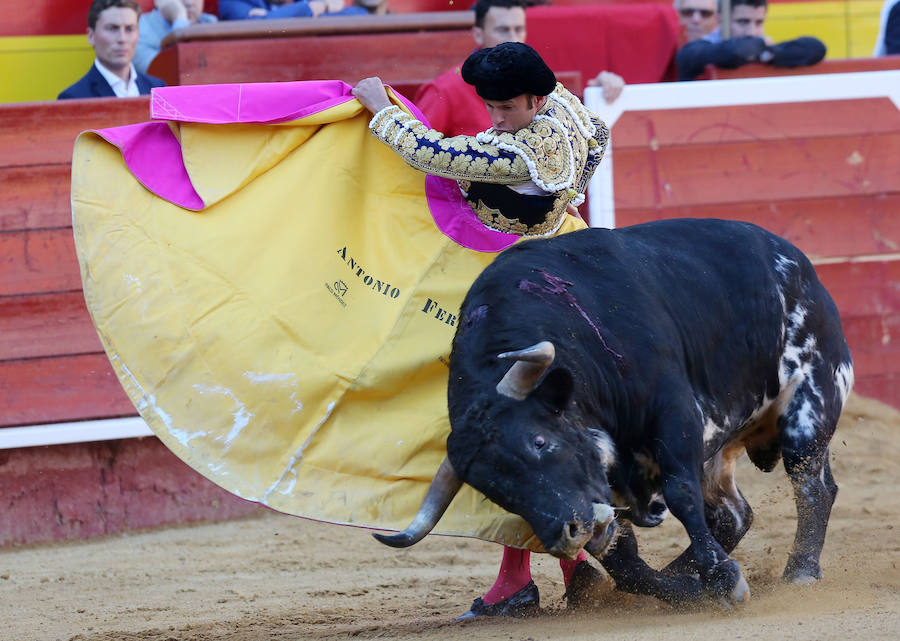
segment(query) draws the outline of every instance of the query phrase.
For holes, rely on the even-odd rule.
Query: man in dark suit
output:
[[[133,0],[94,0],[89,7],[87,37],[95,52],[96,58],[89,71],[77,82],[59,94],[58,99],[105,97],[131,97],[150,93],[151,88],[166,85],[162,80],[137,72],[132,63],[138,38],[138,18],[141,7]]]

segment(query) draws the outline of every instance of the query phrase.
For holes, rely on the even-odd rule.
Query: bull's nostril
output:
[[[568,525],[568,530],[570,538],[576,538],[578,534],[578,524],[575,522],[570,522]]]

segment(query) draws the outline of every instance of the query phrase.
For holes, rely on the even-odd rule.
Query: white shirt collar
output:
[[[139,89],[136,83],[137,72],[133,64],[130,65],[130,71],[129,80],[127,83],[117,75],[106,67],[96,58],[94,64],[97,69],[108,83],[117,97],[136,97],[140,95]]]

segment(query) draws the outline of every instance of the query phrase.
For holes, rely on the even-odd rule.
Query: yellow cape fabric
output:
[[[74,230],[87,304],[104,346],[123,387],[155,434],[189,466],[236,495],[294,515],[335,523],[382,529],[403,529],[413,517],[443,457],[449,428],[446,407],[447,363],[457,312],[469,284],[497,254],[469,251],[442,234],[432,221],[425,198],[425,175],[410,168],[367,132],[368,114],[355,100],[303,119],[276,125],[169,123],[181,143],[186,169],[206,206],[200,213],[185,210],[154,195],[133,178],[117,148],[88,131],[76,143],[72,174]],[[470,536],[540,550],[528,525],[465,485],[434,532]],[[569,216],[561,232],[584,226]]]

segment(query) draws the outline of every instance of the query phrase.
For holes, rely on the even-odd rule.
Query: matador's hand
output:
[[[370,77],[362,80],[350,91],[368,110],[374,114],[392,104],[388,98],[385,88],[380,78],[376,77]]]

